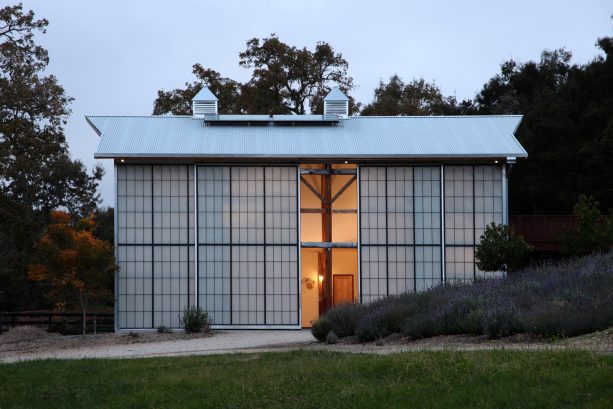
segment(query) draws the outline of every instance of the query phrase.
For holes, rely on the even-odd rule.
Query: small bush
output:
[[[157,332],[160,333],[172,333],[172,331],[167,327],[163,325],[161,325],[157,327]]]
[[[326,339],[326,343],[331,344],[335,344],[337,343],[339,338],[334,331],[331,331],[327,334]]]
[[[321,342],[325,341],[328,334],[332,329],[332,325],[326,315],[322,315],[314,322],[311,331],[312,335]]]
[[[179,318],[180,320],[180,324],[188,333],[209,332],[212,321],[207,312],[203,311],[200,307],[191,306],[184,309],[182,314]]]
[[[328,311],[325,315],[336,335],[341,338],[354,335],[356,326],[359,318],[359,309],[357,305],[353,304],[344,304]]]
[[[489,338],[492,339],[504,337],[522,332],[523,329],[517,317],[518,314],[516,309],[511,305],[500,305],[489,310],[483,315],[482,320],[483,333]]]
[[[400,327],[401,333],[404,335],[413,339],[429,338],[438,335],[442,333],[439,322],[433,318],[432,314],[427,314],[421,313],[409,316],[405,318]]]
[[[493,272],[498,271],[513,272],[518,270],[527,264],[532,248],[521,236],[517,236],[510,226],[492,222],[486,229],[481,238],[481,242],[477,247],[475,253],[478,268],[483,271]]]
[[[561,246],[560,249],[563,254],[574,256],[583,255],[598,251],[608,251],[613,245],[613,214],[607,215],[602,215],[599,209],[599,203],[590,196],[580,195],[577,203],[574,207],[573,212],[577,219],[577,226],[573,228],[568,228],[562,231],[559,236]]]

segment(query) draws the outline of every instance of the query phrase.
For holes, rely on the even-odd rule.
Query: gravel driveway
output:
[[[309,345],[315,341],[309,330],[239,330],[232,331],[215,331],[214,335],[209,337],[168,341],[107,345],[42,352],[13,354],[8,354],[0,357],[0,362],[13,362],[25,360],[54,358],[59,359],[102,358],[128,358],[166,356],[218,354],[238,352],[260,352],[265,351],[295,349]]]

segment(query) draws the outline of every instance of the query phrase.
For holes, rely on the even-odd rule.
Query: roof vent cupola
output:
[[[196,95],[192,100],[192,108],[193,116],[201,118],[216,117],[218,114],[218,99],[210,90],[207,86],[203,86],[203,87]]]
[[[348,118],[349,114],[349,99],[337,86],[331,90],[323,100],[324,104],[324,118]]]

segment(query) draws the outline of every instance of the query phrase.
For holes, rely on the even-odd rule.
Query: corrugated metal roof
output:
[[[341,121],[336,125],[270,126],[222,125],[207,125],[204,120],[186,116],[88,116],[87,120],[101,137],[95,158],[135,157],[270,158],[419,158],[526,157],[527,153],[515,138],[514,133],[523,116],[501,116],[352,117]]]

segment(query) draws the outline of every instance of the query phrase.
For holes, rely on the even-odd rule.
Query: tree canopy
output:
[[[323,99],[333,86],[337,86],[347,94],[354,88],[352,78],[347,74],[348,64],[342,54],[337,52],[327,42],[318,42],[313,50],[291,46],[281,41],[274,33],[263,39],[254,38],[247,41],[245,50],[239,54],[239,66],[252,70],[251,79],[244,83],[225,77],[215,70],[195,64],[192,71],[198,80],[191,83],[186,83],[184,88],[168,91],[160,90],[154,104],[153,113],[157,115],[169,113],[176,115],[191,115],[191,100],[205,84],[220,100],[219,109],[220,114],[234,113],[257,114],[302,114],[323,112]],[[350,109],[356,111],[358,107],[350,96]]]
[[[364,107],[360,114],[365,116],[372,115],[395,116],[405,115],[409,116],[430,115],[453,115],[474,113],[475,109],[471,101],[467,100],[458,103],[454,96],[444,96],[438,86],[423,79],[413,80],[407,84],[397,75],[392,75],[388,83],[380,82],[378,87],[374,91],[374,101]]]
[[[518,162],[511,172],[509,192],[511,213],[522,214],[570,214],[580,194],[592,196],[607,208],[613,207],[613,168],[610,163],[613,156],[613,38],[601,38],[597,44],[604,54],[583,65],[571,64],[571,53],[563,49],[542,52],[540,61],[521,63],[511,60],[502,64],[501,72],[488,81],[475,99],[479,114],[524,114],[524,120],[517,132],[517,137],[528,152],[530,158]]]
[[[49,59],[47,51],[35,43],[35,32],[44,33],[48,22],[44,19],[36,19],[32,11],[25,12],[21,5],[0,8],[0,213],[2,220],[0,229],[0,310],[19,308],[37,298],[35,289],[27,282],[25,273],[34,242],[48,221],[51,209],[65,208],[76,216],[87,214],[95,209],[98,201],[96,190],[103,173],[102,168],[96,167],[89,176],[83,164],[70,158],[63,127],[70,112],[69,105],[71,101],[55,77],[45,73]]]

